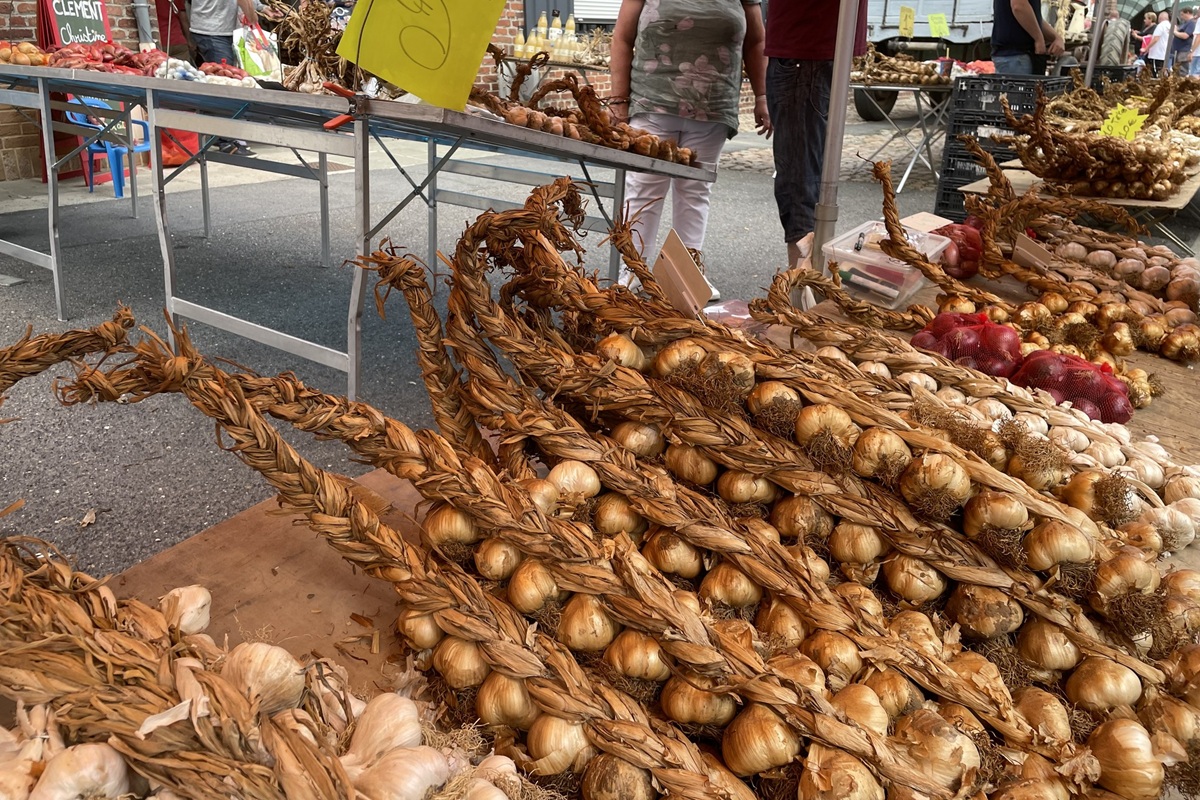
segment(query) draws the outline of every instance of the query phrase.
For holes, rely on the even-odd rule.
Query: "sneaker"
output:
[[[641,281],[628,267],[622,264],[620,268],[617,283],[622,286],[626,287],[629,291],[636,294],[641,288]]]
[[[218,150],[223,153],[247,157],[251,157],[257,155],[249,147],[237,142],[229,142],[219,145]]]
[[[702,254],[700,250],[692,248],[688,248],[688,252],[692,257],[701,273],[710,291],[709,304],[718,302],[721,298],[721,294],[719,290],[706,275],[706,267],[703,261]]]

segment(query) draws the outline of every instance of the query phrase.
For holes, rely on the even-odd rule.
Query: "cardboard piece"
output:
[[[1022,266],[1033,268],[1043,267],[1051,262],[1052,254],[1047,249],[1024,234],[1018,234],[1015,241],[1012,260]]]
[[[914,35],[915,21],[915,8],[907,6],[901,6],[899,18],[899,34],[903,37],[910,38]]]
[[[927,212],[919,212],[900,220],[902,226],[925,233],[929,233],[945,225],[951,224],[955,221]]]
[[[942,13],[933,13],[928,15],[931,36],[939,38],[947,38],[951,35],[946,15]]]
[[[653,275],[664,291],[672,307],[684,314],[698,317],[711,296],[711,292],[704,277],[676,231],[672,229],[668,234],[652,270]]]

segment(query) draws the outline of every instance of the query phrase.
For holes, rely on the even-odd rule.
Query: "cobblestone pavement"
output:
[[[864,182],[872,181],[870,164],[865,159],[886,143],[896,131],[888,122],[866,122],[858,116],[851,102],[847,117],[846,134],[843,140],[842,180]],[[738,141],[750,141],[749,145],[736,148],[728,147],[721,157],[720,168],[769,174],[775,171],[770,144],[760,139],[748,140],[743,134]],[[912,154],[912,149],[897,137],[875,156],[876,160],[889,158],[893,163],[893,177],[898,181]],[[916,123],[917,111],[910,95],[904,95],[897,102],[891,116],[899,127],[905,128]],[[922,161],[917,161],[905,187],[934,189],[938,181]],[[942,142],[940,137],[932,146],[933,166],[940,169]],[[742,134],[754,132],[753,117],[745,114],[741,119]],[[911,143],[915,145],[920,141],[920,126],[909,133]]]

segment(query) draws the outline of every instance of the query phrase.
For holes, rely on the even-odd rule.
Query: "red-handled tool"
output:
[[[353,114],[340,114],[327,121],[323,124],[323,128],[327,130],[335,130],[354,120]],[[324,88],[340,96],[351,99],[355,96],[354,92],[333,82],[326,81],[322,83]]]

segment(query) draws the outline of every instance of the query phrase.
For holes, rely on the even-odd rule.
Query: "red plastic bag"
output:
[[[160,136],[162,148],[162,162],[164,166],[180,166],[199,150],[199,134],[192,132],[171,129],[160,131]]]

